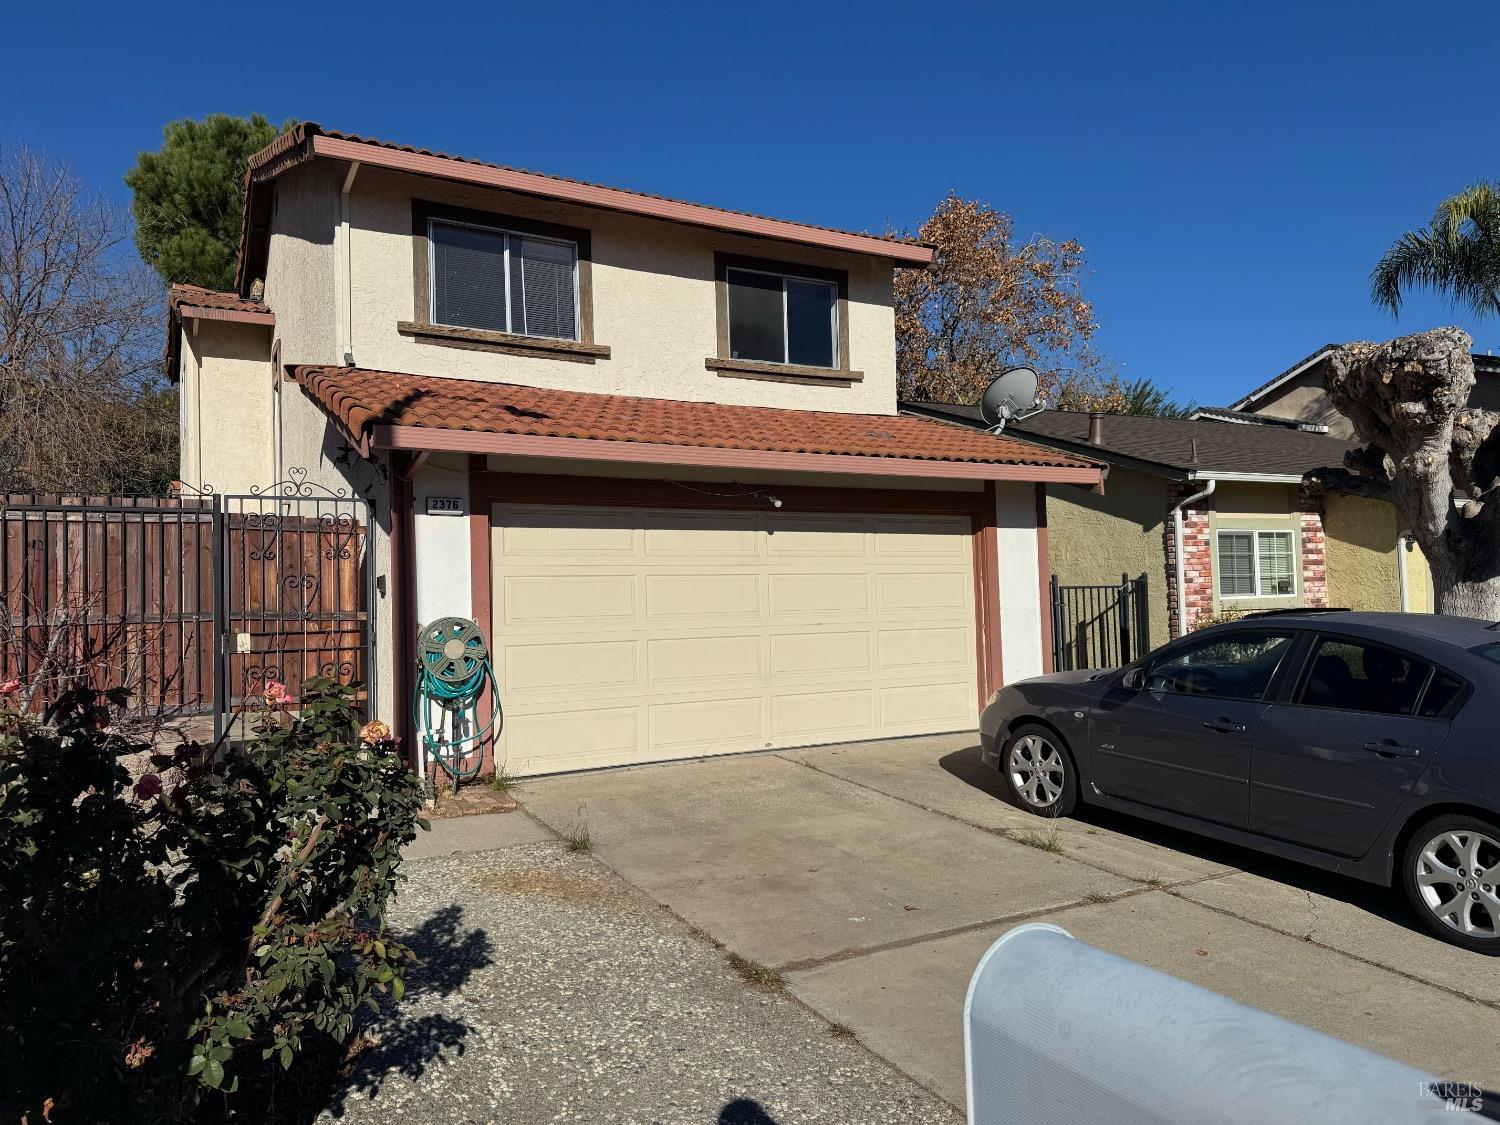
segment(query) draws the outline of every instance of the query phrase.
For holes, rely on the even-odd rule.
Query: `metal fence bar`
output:
[[[1123,573],[1119,584],[1062,585],[1055,574],[1051,576],[1050,586],[1055,668],[1060,671],[1121,666],[1143,655],[1148,647],[1146,584],[1144,574],[1133,579]]]

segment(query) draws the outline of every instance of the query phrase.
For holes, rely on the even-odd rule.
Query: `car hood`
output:
[[[1052,673],[1030,678],[1018,683],[1035,684],[1078,685],[1097,680],[1101,686],[1107,678],[1114,674],[1118,669],[1087,669]]]

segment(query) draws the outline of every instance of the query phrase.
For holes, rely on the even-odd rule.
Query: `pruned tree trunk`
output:
[[[1442,328],[1377,344],[1361,342],[1347,344],[1333,352],[1324,382],[1336,408],[1350,419],[1364,446],[1347,454],[1343,469],[1319,469],[1308,475],[1313,490],[1343,492],[1386,499],[1396,507],[1430,564],[1438,613],[1500,620],[1500,437],[1495,436],[1500,413],[1466,408],[1475,380],[1469,335],[1458,328]]]

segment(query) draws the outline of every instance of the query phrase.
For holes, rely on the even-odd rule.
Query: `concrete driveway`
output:
[[[957,1107],[964,1099],[961,1015],[967,981],[982,952],[1009,927],[1028,918],[1056,922],[1083,940],[1455,1081],[1500,1089],[1500,968],[1495,960],[1439,943],[1416,930],[1394,894],[1135,820],[1086,809],[1079,818],[1048,823],[1021,812],[1001,799],[998,778],[980,765],[972,736],[947,736],[741,756],[528,781],[517,795],[528,812],[559,832],[586,822],[596,858],[728,950],[781,972],[793,995],[832,1023],[846,1026],[883,1059]]]

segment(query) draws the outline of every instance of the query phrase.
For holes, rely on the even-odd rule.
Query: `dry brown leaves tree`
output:
[[[159,385],[162,286],[132,253],[127,216],[106,201],[89,198],[69,166],[20,148],[0,152],[0,491],[151,492],[168,465],[175,465],[175,414],[170,393]]]
[[[1307,477],[1311,490],[1340,492],[1388,500],[1396,507],[1430,564],[1438,613],[1500,620],[1500,434],[1495,433],[1500,413],[1466,407],[1475,380],[1471,337],[1459,328],[1442,328],[1382,343],[1353,342],[1333,353],[1323,381],[1336,408],[1350,419],[1363,445],[1345,455],[1343,468],[1318,469]]]
[[[1085,267],[1083,246],[1074,240],[1058,242],[1040,236],[1018,241],[1011,217],[978,201],[965,200],[950,192],[915,234],[937,249],[932,268],[897,271],[895,289],[895,320],[900,393],[903,398],[966,403],[976,403],[991,380],[1012,365],[1025,364],[1038,370],[1044,400],[1053,402],[1061,395],[1074,406],[1092,407],[1091,393],[1117,385],[1103,360],[1086,345],[1096,326],[1093,307],[1082,295],[1081,275]]]

